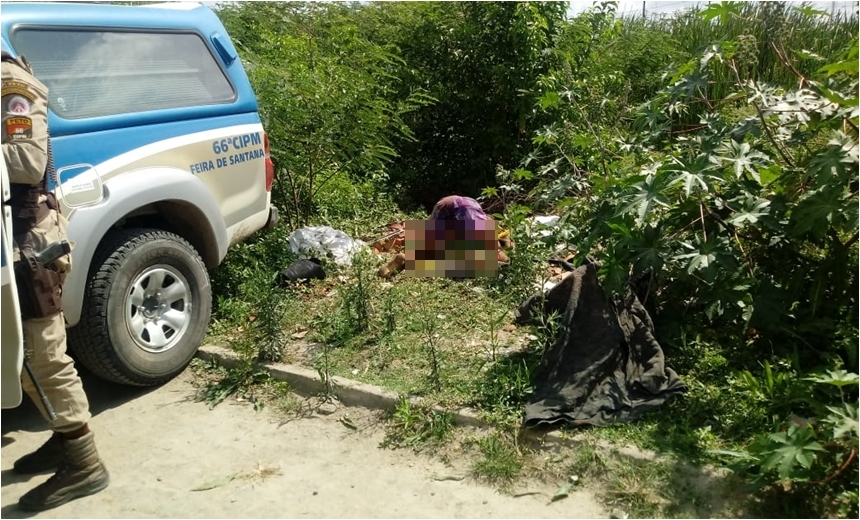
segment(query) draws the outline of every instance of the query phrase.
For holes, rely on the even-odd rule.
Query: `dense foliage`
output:
[[[342,4],[230,3],[219,10],[251,74],[278,165],[277,202],[289,217],[286,228],[240,250],[241,265],[283,247],[283,236],[295,226],[337,217],[352,222],[396,199],[425,207],[449,192],[478,196],[512,228],[519,246],[512,255],[511,275],[541,268],[541,255],[559,245],[570,244],[580,258],[600,261],[603,284],[610,292],[644,273],[651,280],[642,297],[654,316],[670,362],[690,385],[690,392],[655,419],[701,460],[723,461],[779,497],[801,497],[795,501],[778,500],[778,515],[857,516],[858,442],[858,48],[857,17],[778,2],[725,2],[659,19],[621,19],[614,2],[604,2],[573,18],[566,17],[566,3],[414,2]],[[548,239],[534,233],[526,216],[551,212],[561,216],[561,224]],[[223,292],[236,289],[233,282],[221,284]]]
[[[394,72],[400,82],[397,88],[402,94],[418,89],[428,92],[436,102],[411,113],[405,118],[417,139],[402,146],[400,155],[392,166],[392,180],[403,184],[413,199],[430,207],[438,198],[456,192],[477,193],[492,181],[496,165],[513,166],[520,160],[534,128],[537,78],[548,70],[549,62],[544,52],[563,23],[565,2],[505,3],[501,2],[401,3],[402,2],[370,4],[363,12],[369,38],[399,54],[407,65]]]
[[[763,482],[794,482],[792,489],[832,515],[856,511],[857,453],[857,243],[858,237],[857,34],[844,33],[845,39],[816,39],[824,27],[845,32],[845,26],[822,24],[823,14],[771,4],[741,4],[728,2],[661,24],[668,38],[656,42],[671,47],[671,36],[678,33],[694,44],[689,57],[668,67],[660,90],[634,106],[622,97],[635,91],[620,66],[605,68],[615,57],[607,48],[626,36],[607,4],[583,16],[571,42],[555,47],[562,65],[546,77],[538,104],[557,118],[534,136],[535,149],[517,170],[499,172],[504,184],[485,190],[488,196],[518,196],[529,205],[560,210],[580,258],[589,256],[601,262],[604,285],[617,291],[629,278],[650,272],[651,284],[645,297],[661,327],[661,339],[690,357],[685,375],[723,395],[741,398],[748,408],[694,392],[683,406],[689,426],[703,428],[748,447],[747,451],[711,450],[738,459],[743,470]],[[708,357],[702,346],[709,345],[722,367],[702,366]],[[689,37],[691,17],[698,19],[705,37]],[[772,27],[765,33],[753,31],[764,21]],[[652,71],[639,69],[644,78],[653,78]],[[714,408],[701,410],[701,397]]]
[[[283,205],[289,224],[293,227],[308,223],[315,199],[328,181],[342,173],[351,177],[385,179],[386,165],[397,155],[396,141],[412,139],[412,133],[403,116],[430,101],[420,88],[401,93],[390,93],[391,72],[405,65],[401,59],[381,46],[365,40],[354,21],[354,7],[344,4],[284,2],[266,2],[251,6],[240,3],[230,4],[220,10],[220,15],[233,36],[258,95],[261,114],[269,134],[274,159],[278,166],[278,184],[275,196]]]

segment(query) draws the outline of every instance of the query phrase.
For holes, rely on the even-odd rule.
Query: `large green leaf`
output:
[[[553,108],[558,107],[561,101],[561,98],[557,92],[552,91],[545,94],[538,99],[538,104],[542,109]]]
[[[831,15],[827,11],[816,9],[808,5],[801,5],[803,6],[793,8],[794,11],[807,16],[823,16],[828,17]]]
[[[686,267],[687,274],[692,274],[698,271],[708,269],[716,259],[716,254],[710,251],[698,249],[688,242],[683,242],[682,246],[694,251],[677,255],[673,258],[680,260],[688,260]]]
[[[721,1],[723,2],[710,4],[699,14],[704,20],[709,21],[715,18],[719,18],[722,25],[728,24],[734,16],[739,16],[742,3],[733,1]]]
[[[818,383],[832,385],[840,387],[860,384],[860,376],[855,373],[850,373],[843,369],[836,370],[828,370],[826,374],[815,374],[805,378],[806,380]]]
[[[696,274],[710,284],[717,282],[722,284],[726,273],[734,273],[736,268],[736,262],[729,238],[720,236],[708,236],[708,240],[704,240],[701,236],[697,236],[692,243],[688,241],[680,241],[681,252],[675,255],[672,259],[682,261],[688,274]]]
[[[761,183],[761,179],[757,169],[765,167],[770,163],[770,157],[763,153],[752,149],[748,143],[738,143],[733,140],[730,140],[718,149],[718,154],[716,158],[720,163],[727,164],[732,168],[736,178],[741,179],[746,171],[758,182]]]
[[[766,471],[770,471],[776,468],[780,479],[785,480],[806,480],[806,473],[799,469],[810,469],[817,456],[816,452],[823,452],[824,448],[813,439],[813,430],[808,424],[801,427],[792,424],[786,432],[774,433],[767,436],[774,444],[771,454],[766,460],[762,467]]]
[[[685,76],[669,89],[677,99],[689,100],[692,98],[703,93],[708,88],[708,75],[703,71],[699,69],[691,74]],[[681,113],[681,110],[673,110],[677,113]]]
[[[832,139],[830,146],[814,156],[810,162],[807,172],[804,176],[805,180],[817,188],[832,185],[844,186],[852,175],[856,180],[857,172],[856,158],[852,157],[851,153],[857,155],[856,142]]]
[[[622,213],[633,213],[640,224],[644,222],[649,212],[656,206],[670,207],[670,202],[664,192],[668,188],[670,181],[667,176],[659,172],[656,174],[647,176],[643,181],[634,183],[632,187],[632,192],[625,197],[626,204]]]
[[[650,267],[655,272],[660,272],[666,259],[672,254],[666,242],[662,227],[657,225],[646,225],[633,241],[632,247],[636,254],[635,260],[637,271],[641,272]]]
[[[670,182],[673,186],[678,185],[682,186],[686,197],[690,197],[692,193],[701,192],[710,192],[712,185],[720,183],[722,179],[708,172],[714,167],[706,154],[699,154],[695,159],[688,161],[673,157],[663,170],[675,175]]]
[[[734,306],[743,307],[739,305],[745,301],[752,301],[752,297],[749,294],[750,283],[738,282],[734,284],[727,280],[715,286],[709,293],[710,300],[705,309],[705,313],[709,320],[713,320],[716,317],[723,315],[726,311]]]
[[[843,190],[839,187],[826,186],[820,189],[811,191],[805,195],[792,211],[791,218],[794,233],[800,235],[811,232],[816,238],[820,239],[824,237],[831,226],[840,222],[847,212],[849,202],[843,194]]]
[[[699,64],[700,69],[705,69],[713,58],[717,58],[721,62],[724,58],[722,45],[714,44],[709,46],[702,54]]]
[[[855,36],[851,41],[849,46],[839,55],[837,61],[826,65],[820,68],[819,72],[825,73],[828,76],[832,76],[839,72],[844,72],[851,78],[856,79],[860,66],[858,63],[858,39],[855,32]]]
[[[752,298],[752,306],[754,311],[749,322],[757,328],[764,330],[776,330],[790,314],[786,304],[787,294],[785,290],[779,286],[770,278],[762,278],[753,288],[751,292]]]
[[[755,197],[745,197],[742,204],[728,221],[740,228],[749,225],[758,223],[760,219],[764,218],[770,215],[770,207],[771,201]]]
[[[843,403],[842,407],[828,406],[826,407],[831,413],[823,420],[833,426],[833,439],[840,439],[843,437],[852,437],[856,439],[860,433],[858,429],[858,408],[856,402],[853,405],[849,403]]]

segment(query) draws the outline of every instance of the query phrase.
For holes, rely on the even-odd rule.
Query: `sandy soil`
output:
[[[111,485],[107,490],[40,514],[35,518],[253,518],[338,517],[361,518],[452,518],[475,517],[510,518],[606,518],[606,513],[586,490],[575,492],[565,499],[549,504],[552,488],[538,487],[539,493],[514,498],[466,478],[458,471],[424,455],[378,448],[384,433],[371,414],[359,409],[342,409],[329,416],[317,415],[285,422],[267,409],[256,413],[250,405],[229,400],[211,410],[194,399],[195,391],[187,373],[158,389],[136,389],[108,384],[89,376],[84,379],[94,415],[91,422],[101,454],[111,474]],[[48,478],[48,474],[24,478],[10,471],[15,459],[39,446],[48,436],[37,410],[27,401],[20,408],[2,411],[2,518],[29,517],[16,508],[17,499],[27,490]],[[347,413],[359,429],[348,429],[337,419]]]

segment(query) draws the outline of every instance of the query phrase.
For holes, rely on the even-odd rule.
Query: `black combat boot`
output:
[[[65,453],[62,461],[56,473],[44,483],[31,490],[21,497],[18,504],[21,509],[28,511],[41,511],[54,508],[74,499],[94,494],[106,488],[109,483],[109,475],[100,459],[95,446],[93,433],[90,432],[79,438],[65,440]]]
[[[56,470],[62,461],[64,453],[64,444],[65,440],[62,434],[55,432],[44,444],[35,451],[22,457],[14,462],[13,472],[20,474],[36,474]]]

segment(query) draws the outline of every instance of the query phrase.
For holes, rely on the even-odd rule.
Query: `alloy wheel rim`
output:
[[[189,282],[174,266],[160,264],[149,267],[137,275],[131,285],[125,299],[125,319],[129,334],[140,349],[152,353],[161,353],[171,349],[177,344],[191,324],[192,295]]]

